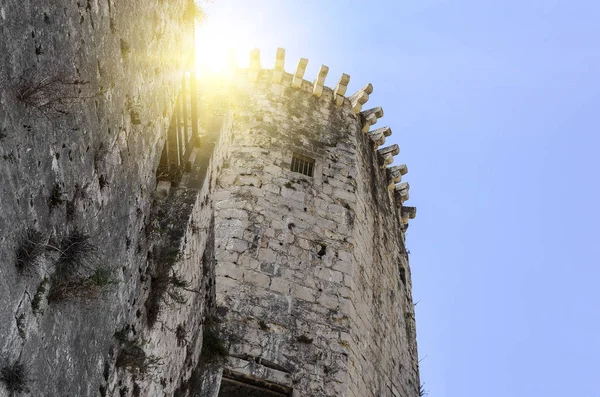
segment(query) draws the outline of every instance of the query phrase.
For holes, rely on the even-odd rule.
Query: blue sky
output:
[[[386,113],[380,124],[391,126],[394,133],[389,142],[400,144],[401,152],[395,162],[408,164],[409,172],[404,179],[411,184],[410,204],[418,207],[418,217],[411,222],[407,242],[411,257],[422,379],[431,397],[600,397],[596,376],[600,368],[600,244],[599,159],[600,135],[600,2],[574,0],[570,1],[450,1],[266,0],[218,0],[205,6],[210,20],[227,33],[220,37],[240,45],[239,56],[246,58],[249,48],[260,47],[264,67],[272,67],[276,47],[286,47],[286,69],[292,72],[301,56],[310,59],[305,78],[312,80],[321,64],[331,67],[326,85],[334,86],[342,71],[351,75],[350,93],[370,82],[375,87],[368,106],[382,105]]]

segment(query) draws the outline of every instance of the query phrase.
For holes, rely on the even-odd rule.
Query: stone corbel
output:
[[[395,196],[396,204],[399,208],[403,203],[409,199],[409,191],[410,185],[406,182],[404,182],[399,184],[395,185]]]
[[[292,83],[292,87],[294,88],[298,88],[302,86],[303,77],[308,63],[308,59],[302,58],[301,58],[298,64],[297,69],[293,77]]]
[[[322,65],[316,78],[314,82],[313,90],[313,94],[317,97],[321,97],[323,90],[325,79],[327,75],[329,70],[328,66],[324,65]]]
[[[353,112],[357,114],[361,111],[362,107],[368,100],[370,95],[373,91],[373,86],[369,83],[364,87],[349,98],[350,100]]]
[[[350,80],[350,76],[346,74],[342,74],[342,75],[339,81],[334,90],[333,95],[336,105],[341,106],[344,102],[344,96],[347,90],[347,86],[348,86]]]
[[[414,219],[416,216],[416,207],[410,207],[402,206],[401,210],[401,214],[402,224],[407,225],[409,221],[409,219]]]
[[[390,127],[383,127],[372,131],[368,131],[368,135],[372,142],[374,143],[375,147],[379,147],[385,143],[385,138],[390,136],[392,132]]]
[[[407,167],[404,163],[403,165],[394,166],[387,168],[388,186],[388,190],[394,190],[395,184],[401,182],[403,174],[404,176],[408,171]]]
[[[393,156],[398,155],[399,153],[399,148],[397,144],[393,144],[393,145],[379,149],[378,150],[379,155],[382,157],[383,161],[383,167],[384,167],[393,163]]]
[[[362,123],[363,124],[362,131],[363,133],[367,133],[369,131],[370,127],[374,125],[378,120],[378,119],[383,117],[383,109],[380,107],[376,107],[359,113],[361,117]]]
[[[257,82],[261,69],[260,56],[260,49],[253,49],[250,53],[250,60],[248,77],[250,82]]]
[[[283,76],[284,72],[285,54],[285,49],[279,47],[276,52],[276,56],[275,65],[273,70],[272,81],[275,83],[281,83]]]

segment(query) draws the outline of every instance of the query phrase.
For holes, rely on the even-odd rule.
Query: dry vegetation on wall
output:
[[[146,323],[151,328],[155,325],[165,307],[187,304],[190,294],[200,293],[197,289],[192,288],[192,283],[182,274],[175,270],[175,265],[182,260],[181,245],[187,226],[187,217],[191,208],[185,200],[194,199],[190,202],[195,202],[195,193],[183,198],[171,197],[166,201],[155,201],[146,228],[146,233],[154,243],[149,256],[151,266],[147,269],[150,277],[150,289],[145,302],[146,314]]]
[[[61,239],[59,247],[54,247],[60,254],[55,267],[55,271],[51,278],[51,285],[48,297],[48,302],[59,302],[74,298],[85,298],[89,299],[98,297],[111,286],[116,284],[117,280],[113,276],[113,270],[109,267],[98,265],[98,249],[91,241],[91,236],[77,229],[76,229]]]
[[[11,394],[28,392],[28,385],[30,381],[28,372],[24,364],[20,362],[14,362],[14,363],[5,365],[0,371],[0,380]]]
[[[30,227],[22,233],[15,255],[15,264],[20,274],[29,275],[34,273],[41,258],[47,253],[50,260],[54,259],[54,272],[44,278],[40,283],[32,300],[32,312],[37,313],[45,296],[49,303],[56,303],[75,298],[83,298],[87,299],[98,298],[118,282],[114,275],[114,270],[109,267],[97,264],[99,260],[97,247],[91,242],[91,236],[77,229],[63,237],[58,243],[47,235]],[[47,284],[51,284],[48,290]]]
[[[137,337],[132,339],[129,335],[129,328],[127,326],[113,334],[119,343],[120,349],[116,361],[116,366],[119,368],[123,368],[135,374],[145,374],[155,369],[163,364],[162,359],[156,356],[146,354],[144,347],[149,341]]]
[[[48,76],[34,66],[24,71],[13,88],[17,100],[38,111],[46,117],[55,117],[61,115],[66,115],[70,113],[76,105],[80,105],[82,101],[94,97],[89,87],[89,82],[80,79],[76,76],[64,73]]]
[[[47,298],[49,303],[60,302],[74,298],[95,299],[100,297],[103,292],[109,290],[109,287],[117,284],[117,280],[113,278],[113,271],[108,268],[100,267],[95,270],[93,274],[87,277],[80,277],[66,280],[54,279]]]
[[[207,362],[219,362],[229,355],[229,350],[223,340],[219,327],[220,320],[215,316],[206,316],[203,331],[203,340],[201,358]]]
[[[43,233],[32,228],[26,230],[20,238],[20,241],[16,251],[16,267],[20,273],[31,272],[36,265],[37,260],[43,255],[46,249],[47,238]]]

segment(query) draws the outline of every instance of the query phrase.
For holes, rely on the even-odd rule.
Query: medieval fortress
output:
[[[417,209],[404,205],[409,197],[405,165],[392,165],[399,147],[384,144],[392,129],[379,126],[384,113],[381,107],[367,108],[371,84],[348,96],[346,92],[350,77],[344,74],[333,88],[323,85],[329,69],[323,65],[315,79],[304,80],[307,60],[301,59],[293,73],[285,72],[285,50],[277,50],[275,66],[263,69],[258,50],[251,51],[249,69],[238,69],[230,80],[194,78],[194,4],[188,0],[92,0],[76,3],[60,0],[45,5],[19,0],[4,0],[0,6],[0,255],[0,396],[28,396],[377,397],[416,397],[421,395],[410,271],[404,234]]]

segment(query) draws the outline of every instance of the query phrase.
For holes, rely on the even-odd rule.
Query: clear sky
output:
[[[237,54],[246,61],[249,48],[260,48],[264,67],[272,68],[276,47],[286,48],[286,71],[293,72],[300,56],[310,59],[305,79],[313,80],[321,63],[331,67],[326,84],[333,87],[343,71],[351,75],[350,94],[370,81],[375,88],[367,107],[382,105],[386,114],[379,124],[392,126],[393,134],[387,143],[398,143],[402,150],[395,163],[407,163],[410,171],[403,179],[411,184],[410,205],[418,206],[418,214],[408,230],[407,246],[410,250],[422,381],[432,397],[600,397],[600,346],[600,166],[600,2],[573,0],[454,0],[373,1],[345,0],[217,0],[203,6],[209,14],[207,25],[221,30],[201,42],[241,47]]]

